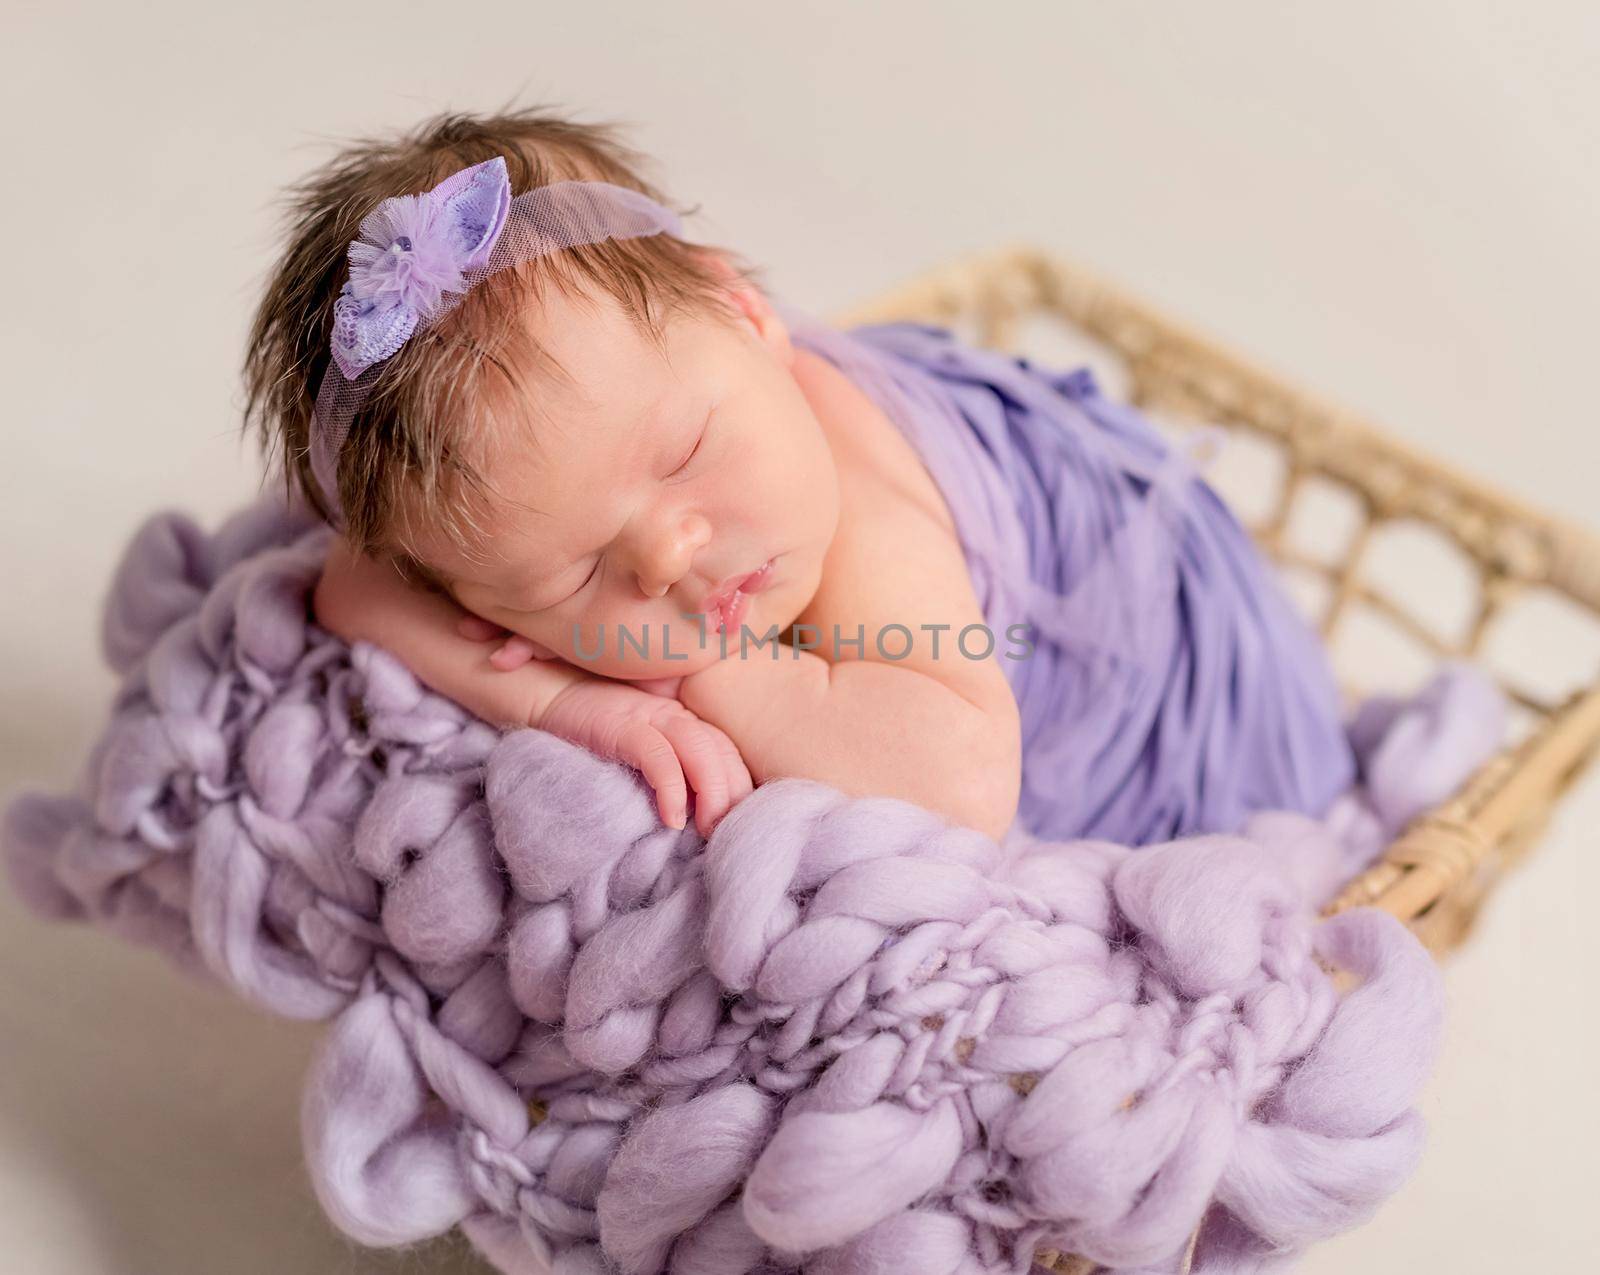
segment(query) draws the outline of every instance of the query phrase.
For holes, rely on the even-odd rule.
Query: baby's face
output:
[[[792,374],[788,332],[758,291],[732,287],[744,316],[736,330],[699,317],[673,317],[666,330],[665,358],[608,295],[581,302],[552,288],[527,317],[537,339],[572,379],[541,370],[528,425],[509,425],[494,443],[485,475],[495,490],[481,534],[465,553],[441,535],[425,536],[410,549],[445,580],[460,605],[604,676],[628,679],[688,675],[720,659],[719,625],[728,624],[727,651],[737,652],[740,624],[759,635],[789,626],[813,598],[839,519],[839,490],[833,455],[815,414]],[[721,602],[738,580],[767,566],[761,588],[730,608]]]

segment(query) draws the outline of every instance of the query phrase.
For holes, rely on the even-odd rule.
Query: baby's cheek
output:
[[[560,624],[538,622],[522,616],[510,630],[531,645],[533,657],[540,660],[571,659],[570,642],[570,630],[564,635]]]
[[[543,661],[565,658],[561,651],[537,640],[524,635],[522,640],[526,641],[533,659]]]
[[[616,661],[615,653],[619,643],[619,629],[625,624],[634,635],[642,630],[637,621],[617,616],[605,608],[591,608],[576,612],[563,611],[557,614],[538,617],[538,622],[526,624],[530,638],[547,646],[561,659],[605,676],[616,676],[611,670]]]

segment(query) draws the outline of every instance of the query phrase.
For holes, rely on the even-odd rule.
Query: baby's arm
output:
[[[985,624],[954,528],[927,507],[846,482],[842,489],[851,529],[830,547],[822,582],[804,617],[828,658],[787,646],[748,647],[741,656],[735,636],[729,634],[728,657],[683,680],[678,695],[696,714],[722,728],[738,745],[757,783],[779,776],[811,777],[856,795],[883,794],[906,798],[1000,839],[1013,820],[1021,790],[1021,716],[1000,661],[1004,635],[998,635],[989,659],[967,659],[957,640],[965,627]],[[879,657],[878,633],[891,654],[906,650],[905,636],[888,628],[901,625],[915,640],[904,659]],[[833,644],[836,624],[842,638],[863,637],[860,647]]]
[[[725,811],[752,789],[748,770],[725,734],[672,699],[593,674],[561,660],[531,660],[506,672],[490,664],[488,647],[460,632],[465,612],[448,597],[405,582],[392,564],[353,553],[343,541],[334,542],[312,602],[318,623],[350,643],[364,639],[393,653],[427,686],[502,729],[535,726],[576,742],[601,756],[623,761],[641,771],[656,793],[662,820],[680,828],[685,823],[689,785],[696,791],[696,826],[706,836]]]
[[[972,702],[941,681],[914,668],[859,659],[831,663],[810,652],[781,646],[775,662],[767,650],[741,659],[734,655],[684,679],[679,696],[698,716],[721,727],[737,743],[756,783],[787,775],[815,779],[856,795],[889,795],[912,801],[1000,840],[1015,816],[1020,785],[1020,737],[1014,699]]]
[[[393,565],[351,551],[344,541],[334,541],[312,601],[318,623],[349,642],[365,640],[392,652],[428,686],[451,698],[477,716],[503,729],[536,724],[558,692],[588,676],[584,671],[559,661],[534,661],[506,675],[489,668],[483,647],[463,638],[456,629],[463,612],[451,599],[407,582]]]

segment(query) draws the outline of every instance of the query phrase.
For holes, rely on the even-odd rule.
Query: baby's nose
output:
[[[663,598],[676,580],[668,573],[654,573],[642,570],[639,575],[640,589],[647,598]]]
[[[661,598],[689,571],[697,551],[710,540],[710,524],[700,515],[691,515],[680,520],[664,534],[639,566],[638,577],[641,590],[649,598]]]

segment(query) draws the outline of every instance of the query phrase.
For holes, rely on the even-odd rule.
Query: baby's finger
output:
[[[754,788],[753,779],[741,754],[726,733],[715,727],[709,727],[727,781],[728,793],[725,810],[712,823],[713,830],[733,807],[750,795]]]
[[[507,632],[501,627],[476,615],[468,613],[457,622],[457,631],[463,637],[476,642],[486,642],[502,636]]]
[[[641,720],[634,720],[624,727],[618,737],[616,746],[620,759],[640,770],[656,794],[659,813],[665,823],[674,828],[685,827],[687,807],[687,792],[683,771],[674,747],[658,729]]]
[[[755,786],[747,765],[732,740],[721,729],[713,728],[713,737],[723,757],[725,770],[729,778],[730,808],[752,792]]]
[[[492,666],[501,671],[512,671],[525,665],[535,655],[535,644],[529,639],[519,634],[511,634],[503,644],[490,656],[489,661]]]
[[[716,822],[726,813],[729,803],[729,785],[722,754],[713,737],[714,728],[687,713],[668,717],[658,722],[658,727],[671,743],[688,781],[695,793],[695,816],[697,829],[703,837],[708,837]]]

